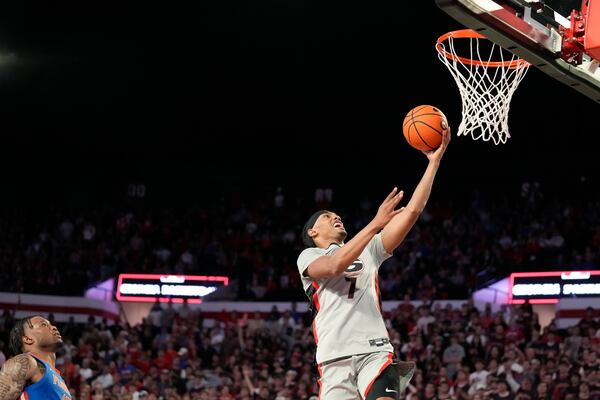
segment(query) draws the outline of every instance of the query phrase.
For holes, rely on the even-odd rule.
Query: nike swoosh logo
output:
[[[388,393],[392,392],[397,393],[397,392],[396,390],[392,390],[387,388],[385,389],[386,393]]]

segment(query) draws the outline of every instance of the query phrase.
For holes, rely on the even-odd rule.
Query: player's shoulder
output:
[[[304,249],[299,255],[297,259],[297,264],[300,269],[305,267],[317,258],[324,254],[324,250],[316,247],[310,247]]]
[[[302,250],[303,251],[299,254],[298,259],[303,258],[310,255],[325,254],[325,249],[320,248],[316,247],[309,247]]]
[[[37,362],[34,357],[27,353],[21,353],[6,360],[1,369],[7,373],[16,373],[20,375],[26,375],[30,376],[34,371],[37,367]]]
[[[16,355],[6,360],[6,363],[10,362],[13,363],[23,363],[25,362],[36,363],[35,357],[34,357],[29,353],[23,353]]]
[[[314,247],[305,248],[298,257],[298,260],[302,260],[307,258],[311,258],[332,253],[336,249],[340,247],[339,245],[333,243],[326,248]]]

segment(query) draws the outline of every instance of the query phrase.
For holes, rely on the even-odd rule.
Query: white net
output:
[[[496,145],[505,143],[510,137],[508,126],[508,115],[513,94],[529,68],[529,63],[508,52],[475,31],[465,30],[448,33],[440,38],[436,46],[440,60],[444,63],[452,75],[459,88],[462,100],[462,120],[456,135],[471,135],[473,139],[492,140]],[[457,46],[462,55],[457,54]]]

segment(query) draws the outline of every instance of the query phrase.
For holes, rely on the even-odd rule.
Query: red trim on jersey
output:
[[[371,388],[371,387],[377,378],[378,378],[385,368],[391,364],[392,364],[392,357],[393,357],[392,353],[389,353],[386,361],[372,380],[367,387],[364,394],[364,398],[366,398]]]
[[[21,399],[24,400],[28,400],[29,398],[27,393],[26,391],[21,395]]]
[[[380,304],[379,293],[378,276],[376,273],[375,278],[375,291],[376,303],[379,313],[381,314]]]
[[[312,281],[312,285],[315,290],[315,291],[312,297],[313,297],[313,302],[317,312],[317,314],[320,309],[320,305],[318,297],[318,290],[320,287],[316,281]],[[315,340],[315,344],[318,344],[318,338],[316,324],[316,314],[312,324],[314,338]]]
[[[322,370],[321,365],[317,365],[318,370],[320,377],[317,382],[319,386],[318,399],[321,399],[322,385]]]

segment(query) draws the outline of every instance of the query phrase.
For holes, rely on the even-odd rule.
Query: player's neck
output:
[[[42,360],[46,362],[54,368],[55,367],[56,357],[56,353],[54,352],[45,351],[37,349],[33,350],[29,352]]]
[[[315,243],[318,248],[324,249],[328,249],[329,247],[333,245],[341,247],[344,245],[344,241],[339,241],[334,239],[326,240],[321,239],[319,242]]]

